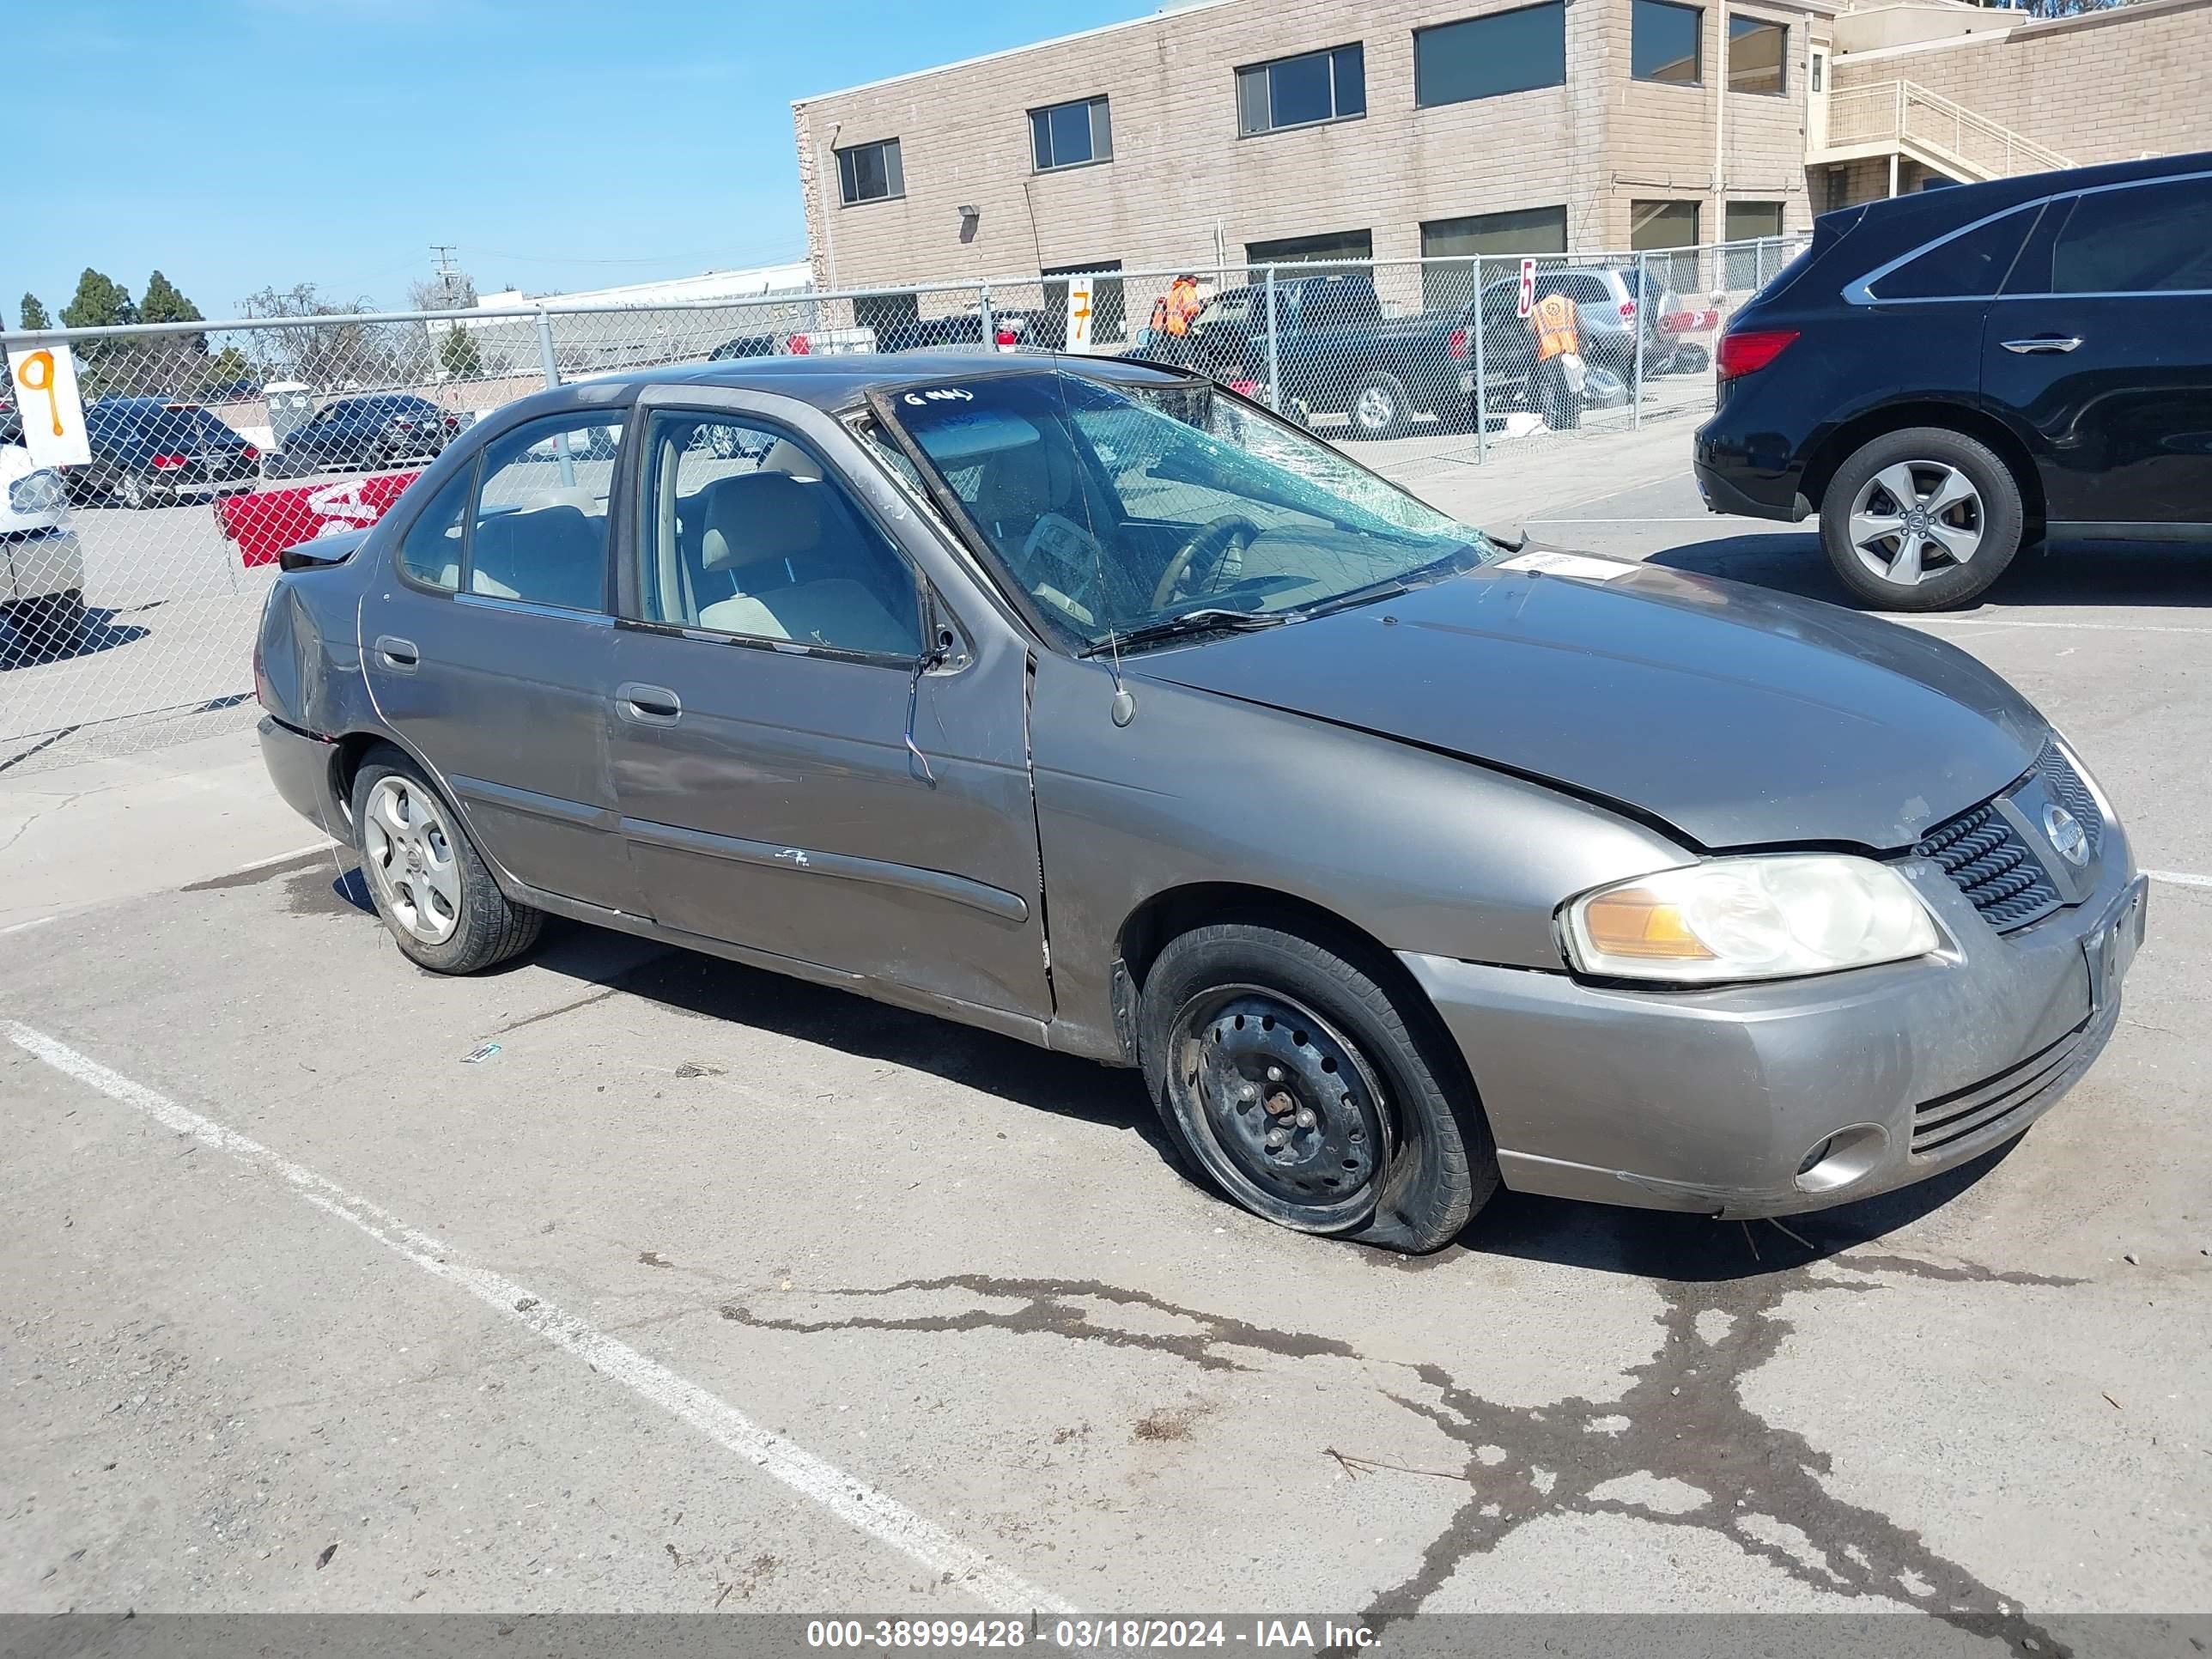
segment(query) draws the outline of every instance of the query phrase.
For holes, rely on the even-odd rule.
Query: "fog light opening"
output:
[[[1838,1191],[1867,1177],[1880,1162],[1888,1138],[1881,1125],[1864,1124],[1841,1129],[1810,1146],[1801,1162],[1794,1182],[1800,1191],[1810,1194],[1826,1194]]]

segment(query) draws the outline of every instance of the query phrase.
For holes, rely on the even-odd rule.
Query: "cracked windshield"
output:
[[[1500,555],[1479,531],[1428,507],[1310,437],[1206,386],[1110,386],[1066,374],[1040,371],[901,393],[892,402],[899,417],[1016,580],[1043,613],[1091,645],[1286,621],[1434,580]]]

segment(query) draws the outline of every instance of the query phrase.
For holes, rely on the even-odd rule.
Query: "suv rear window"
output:
[[[2039,204],[2021,208],[1934,245],[1873,282],[1869,291],[1878,300],[1935,299],[1992,296],[1997,293],[2042,209]]]
[[[2193,178],[2094,191],[2081,195],[2056,240],[2052,255],[2051,292],[2058,294],[2134,293],[2212,290],[2212,179]]]

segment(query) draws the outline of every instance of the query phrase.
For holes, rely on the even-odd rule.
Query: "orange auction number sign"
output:
[[[16,373],[17,382],[28,392],[44,392],[48,401],[52,434],[58,438],[66,434],[56,386],[54,359],[51,349],[40,349],[29,353],[22,358]],[[39,373],[39,379],[33,380],[31,374],[35,368]]]

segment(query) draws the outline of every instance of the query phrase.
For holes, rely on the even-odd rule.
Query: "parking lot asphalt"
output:
[[[574,927],[506,972],[451,981],[410,968],[374,920],[343,857],[319,850],[248,870],[210,848],[207,873],[0,934],[0,1088],[11,1105],[5,1311],[12,1425],[0,1445],[0,1607],[9,1610],[1905,1610],[1973,1615],[1988,1649],[2069,1637],[2084,1614],[2212,1607],[2212,1182],[2203,989],[2212,969],[2212,832],[2201,764],[2212,707],[2212,563],[2197,550],[2061,550],[2015,573],[1976,611],[1916,622],[1985,659],[2034,696],[2089,759],[2158,880],[2116,1040],[2072,1097],[2018,1143],[1949,1177],[1860,1206],[1750,1227],[1504,1195],[1443,1254],[1415,1262],[1267,1228],[1177,1174],[1132,1077],[720,962]],[[1528,526],[1546,540],[1838,597],[1804,530],[1705,518],[1680,477],[1549,509]]]

